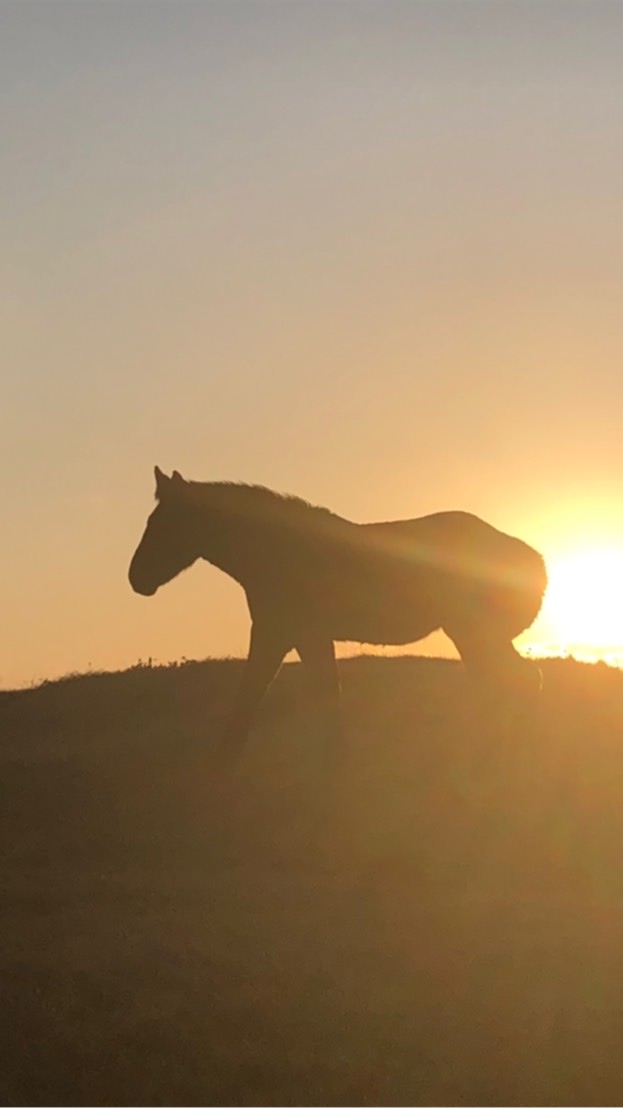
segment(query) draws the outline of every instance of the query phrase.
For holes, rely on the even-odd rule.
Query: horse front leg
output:
[[[279,630],[268,624],[255,620],[252,625],[249,651],[236,704],[225,730],[220,746],[221,753],[227,758],[234,758],[243,748],[260,704],[264,696],[279,670],[290,645]]]
[[[333,640],[321,633],[313,632],[304,632],[297,636],[295,647],[306,671],[312,699],[312,717],[328,746],[327,752],[331,761],[342,758],[345,752],[345,742],[341,714],[341,693],[338,670]]]

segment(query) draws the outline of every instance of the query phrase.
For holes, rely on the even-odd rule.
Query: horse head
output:
[[[156,465],[155,470],[157,506],[149,517],[144,533],[130,564],[129,580],[133,590],[142,595],[151,596],[163,585],[192,564],[199,556],[187,496],[188,484],[176,470],[169,478]]]

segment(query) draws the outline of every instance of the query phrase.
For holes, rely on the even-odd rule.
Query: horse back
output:
[[[466,512],[444,512],[411,520],[358,524],[333,516],[309,517],[309,527],[281,534],[278,547],[274,546],[258,592],[247,590],[252,612],[259,606],[276,609],[287,622],[319,624],[335,639],[379,643],[405,643],[417,641],[436,629],[487,621],[510,639],[530,624],[538,612],[544,588],[544,568],[539,555],[526,545]]]
[[[380,577],[386,577],[408,597],[411,581],[419,587],[419,593],[434,597],[441,627],[477,621],[513,638],[530,625],[538,614],[547,582],[543,557],[529,545],[467,512],[439,512],[419,519],[361,525],[362,539],[371,552],[371,561],[380,568]]]

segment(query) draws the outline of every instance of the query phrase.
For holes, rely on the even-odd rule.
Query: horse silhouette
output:
[[[517,653],[511,641],[532,623],[540,608],[547,582],[543,557],[530,546],[464,511],[446,511],[411,520],[358,524],[305,501],[253,485],[187,481],[175,470],[170,478],[155,467],[157,504],[130,564],[129,579],[135,592],[149,596],[201,557],[234,578],[245,590],[252,622],[249,650],[240,695],[223,740],[231,750],[243,745],[259,705],[289,650],[295,649],[311,679],[317,705],[322,705],[328,725],[339,729],[339,686],[334,641],[351,641],[373,644],[410,644],[441,628],[455,645],[467,670],[486,685],[494,685],[509,694],[541,684],[537,667]]]

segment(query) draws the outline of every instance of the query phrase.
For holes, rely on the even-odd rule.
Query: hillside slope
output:
[[[370,1104],[619,1104],[623,1087],[623,945],[623,673],[568,661],[544,662],[545,688],[536,720],[484,719],[474,707],[459,664],[439,660],[359,658],[341,664],[351,754],[348,766],[331,770],[306,712],[303,675],[298,664],[286,666],[270,694],[246,757],[233,777],[216,776],[209,759],[215,736],[233,695],[241,663],[218,661],[73,678],[24,692],[0,694],[0,772],[3,911],[1,957],[3,1018],[0,1102],[13,1105]]]

